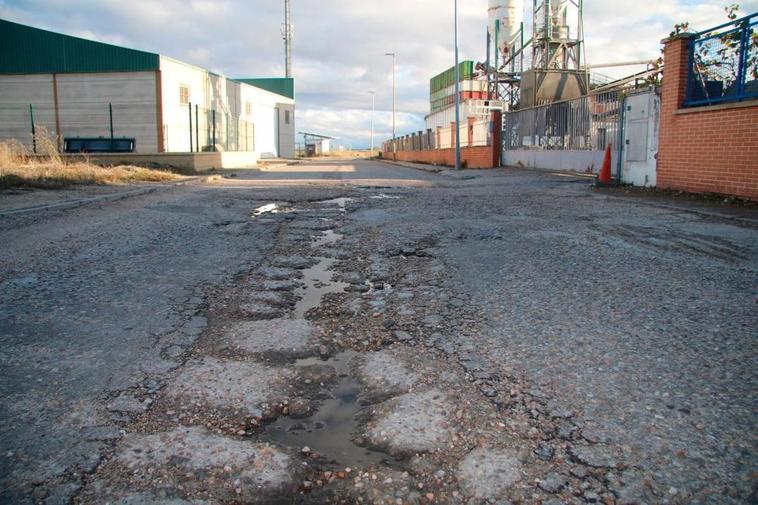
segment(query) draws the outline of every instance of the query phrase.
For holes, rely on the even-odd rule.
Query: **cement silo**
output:
[[[488,9],[489,17],[489,29],[490,39],[497,44],[497,48],[504,61],[511,52],[511,48],[521,28],[524,16],[524,4],[523,0],[489,0],[489,5]]]
[[[583,0],[536,0],[534,6],[533,17],[531,69],[523,71],[520,85],[521,89],[520,104],[523,108],[584,96],[589,91],[589,75],[584,65],[583,42]]]

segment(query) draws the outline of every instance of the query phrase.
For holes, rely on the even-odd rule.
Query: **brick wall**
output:
[[[400,161],[424,163],[437,165],[450,166],[455,166],[455,149],[432,149],[434,150],[410,151],[400,151],[396,153],[396,160]],[[461,147],[461,159],[467,168],[494,168],[500,164],[493,164],[492,146],[484,146],[480,147]],[[392,153],[384,153],[388,158],[392,158]]]
[[[758,100],[704,107],[682,108],[686,90],[689,37],[685,35],[665,41],[664,54],[665,64],[662,89],[662,104],[657,176],[657,187],[695,192],[711,192],[758,200]]]
[[[502,112],[493,112],[491,117],[492,127],[492,146],[461,147],[461,160],[466,168],[482,169],[499,167],[501,164]],[[404,151],[382,153],[382,156],[399,161],[423,163],[446,166],[455,166],[455,149],[439,149]],[[473,119],[468,120],[469,127],[466,140],[461,134],[462,143],[467,142],[473,144]],[[457,130],[455,123],[451,123],[452,140],[455,144],[455,134]],[[437,144],[439,144],[439,128],[437,134]]]

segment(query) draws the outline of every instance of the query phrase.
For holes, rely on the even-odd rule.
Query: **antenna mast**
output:
[[[285,75],[288,79],[292,77],[292,26],[291,19],[290,0],[285,0],[285,18],[284,31],[285,53]]]

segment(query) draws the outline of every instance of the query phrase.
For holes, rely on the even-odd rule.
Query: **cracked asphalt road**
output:
[[[452,503],[748,503],[756,499],[756,358],[758,234],[754,225],[648,201],[594,192],[585,179],[524,171],[473,171],[435,174],[371,161],[325,161],[254,171],[101,205],[0,219],[3,260],[0,270],[0,396],[0,503],[172,503],[301,502]],[[338,456],[280,443],[265,430],[277,418],[307,442],[309,434],[324,430],[341,448]],[[333,361],[345,351],[357,353],[347,368]],[[252,216],[254,209],[276,202],[277,212]]]

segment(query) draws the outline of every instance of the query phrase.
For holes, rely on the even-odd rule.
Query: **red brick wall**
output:
[[[754,100],[750,106],[724,105],[720,107],[706,107],[681,109],[686,90],[689,38],[675,38],[666,42],[664,52],[665,63],[662,90],[662,102],[659,149],[657,168],[657,186],[661,188],[682,190],[694,192],[713,192],[758,200],[758,100]]]
[[[496,111],[492,113],[492,145],[488,146],[466,147],[461,147],[461,160],[466,168],[475,168],[479,169],[500,167],[501,163],[502,112]],[[445,166],[455,166],[455,148],[418,151],[399,151],[394,154],[394,159],[400,161],[424,163]],[[472,126],[474,121],[471,117],[468,121],[468,144],[473,143],[473,133]],[[387,158],[393,158],[393,153],[389,152],[382,155]],[[455,123],[451,123],[452,132],[456,132]],[[455,133],[453,133],[451,142],[455,143]],[[439,144],[439,127],[436,133]]]
[[[447,166],[455,166],[455,149],[433,149],[435,150],[413,151],[400,151],[396,153],[396,160],[400,161],[424,163]],[[490,145],[480,147],[461,147],[461,159],[467,168],[493,168],[500,165],[493,164],[493,149]],[[392,157],[392,153],[386,153],[386,157]]]

